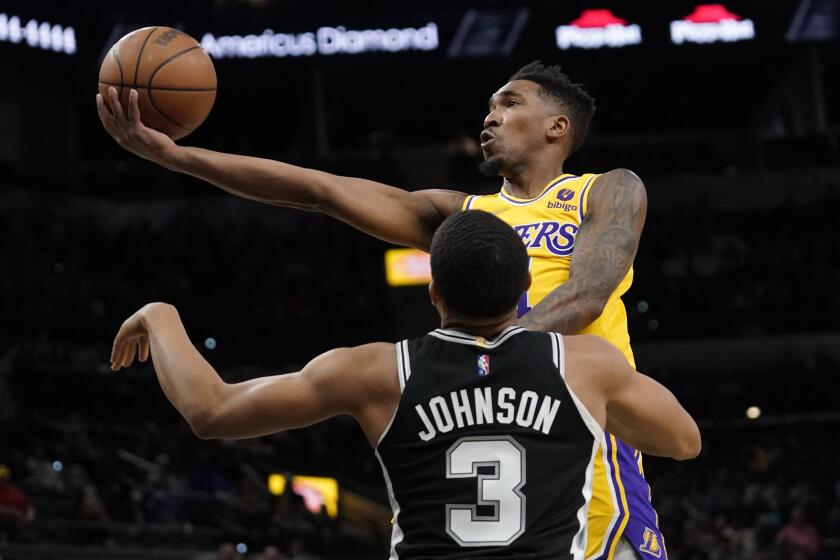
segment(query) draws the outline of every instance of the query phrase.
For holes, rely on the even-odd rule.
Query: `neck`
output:
[[[513,167],[511,171],[502,173],[506,190],[514,196],[522,198],[533,198],[541,194],[546,185],[551,181],[564,173],[563,168],[564,158],[552,155],[548,157],[542,157],[534,161],[526,161]]]
[[[517,325],[517,320],[514,311],[500,318],[484,320],[466,319],[455,316],[444,315],[441,319],[441,328],[457,330],[472,335],[488,339],[492,339],[508,327]]]

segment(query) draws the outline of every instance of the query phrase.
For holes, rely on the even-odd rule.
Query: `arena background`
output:
[[[107,367],[111,340],[122,320],[145,303],[160,300],[176,304],[195,343],[228,381],[292,370],[325,348],[418,335],[436,326],[423,286],[395,287],[386,283],[385,245],[329,218],[242,201],[198,181],[174,175],[121,151],[102,129],[93,105],[99,62],[113,41],[135,28],[151,25],[175,26],[204,42],[213,55],[219,81],[217,102],[206,123],[182,143],[275,159],[413,188],[452,187],[473,193],[494,191],[500,183],[478,175],[478,137],[488,98],[518,67],[535,59],[560,64],[597,99],[598,110],[587,142],[566,168],[578,173],[626,167],[640,174],[648,187],[649,213],[635,267],[635,284],[624,298],[639,369],[669,385],[699,422],[705,441],[700,459],[684,463],[649,458],[644,462],[672,560],[840,558],[840,457],[835,442],[840,420],[835,378],[840,368],[840,146],[840,2],[833,0],[728,1],[724,7],[743,23],[720,36],[683,27],[681,44],[672,42],[671,25],[695,12],[699,2],[484,1],[348,3],[313,0],[52,2],[0,1],[0,466],[0,501],[15,487],[26,497],[20,521],[0,516],[0,555],[4,560],[105,558],[226,559],[385,558],[391,519],[378,465],[357,426],[348,418],[253,441],[200,441],[164,398],[148,365],[113,375]],[[394,35],[388,52],[381,43],[318,45],[318,52],[291,54],[258,38],[339,29],[416,29],[426,34],[417,44]],[[625,22],[605,46],[594,48],[604,30],[571,25],[589,9],[606,9]]]

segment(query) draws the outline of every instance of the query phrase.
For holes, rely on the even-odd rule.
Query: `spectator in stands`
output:
[[[88,484],[82,489],[78,508],[78,519],[83,521],[106,522],[111,519],[99,495],[98,489],[92,484]]]
[[[242,558],[237,552],[233,544],[229,542],[225,542],[218,548],[216,556],[216,560],[238,560]]]
[[[259,557],[259,560],[285,560],[286,557],[282,554],[278,548],[274,546],[266,546]]]
[[[312,553],[308,550],[304,539],[299,537],[292,540],[289,551],[292,560],[320,560],[320,558]]]
[[[797,505],[791,510],[790,521],[776,536],[775,541],[783,547],[786,551],[792,555],[791,558],[795,560],[809,558],[815,558],[820,546],[820,542],[819,535],[815,526],[808,521],[803,506]]]
[[[823,517],[820,532],[820,543],[823,548],[840,551],[840,504],[835,503],[831,508],[827,514]]]
[[[4,534],[13,541],[17,529],[20,525],[32,522],[35,517],[35,510],[28,496],[18,487],[11,482],[11,470],[5,465],[0,465],[0,537]]]

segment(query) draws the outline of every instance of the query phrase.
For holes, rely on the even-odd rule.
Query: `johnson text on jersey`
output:
[[[495,392],[491,387],[475,388],[470,392],[466,389],[450,392],[447,396],[439,395],[432,398],[424,405],[420,403],[414,407],[424,428],[416,434],[423,441],[429,441],[441,433],[447,433],[457,428],[488,424],[514,424],[549,434],[560,405],[560,400],[545,395],[541,398],[536,392],[528,390],[518,393],[514,388],[502,387]]]

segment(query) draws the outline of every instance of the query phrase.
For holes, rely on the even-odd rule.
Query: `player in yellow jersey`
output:
[[[169,169],[198,177],[234,194],[263,203],[323,212],[387,241],[428,250],[434,232],[446,216],[462,209],[481,209],[494,213],[517,230],[527,247],[534,286],[520,300],[520,324],[532,329],[570,334],[594,333],[615,344],[634,366],[622,297],[632,282],[632,265],[646,215],[646,194],[641,180],[629,170],[619,169],[600,174],[573,175],[564,172],[565,160],[582,145],[594,110],[594,100],[558,68],[534,62],[520,69],[491,98],[481,137],[484,158],[481,171],[504,178],[500,193],[489,196],[472,196],[449,190],[408,191],[364,179],[339,176],[269,160],[180,146],[140,122],[136,91],[131,93],[127,113],[122,110],[114,88],[109,92],[112,114],[98,95],[97,108],[104,127],[123,148]],[[668,558],[643,473],[641,454],[607,434],[600,452],[588,521],[586,559]]]

